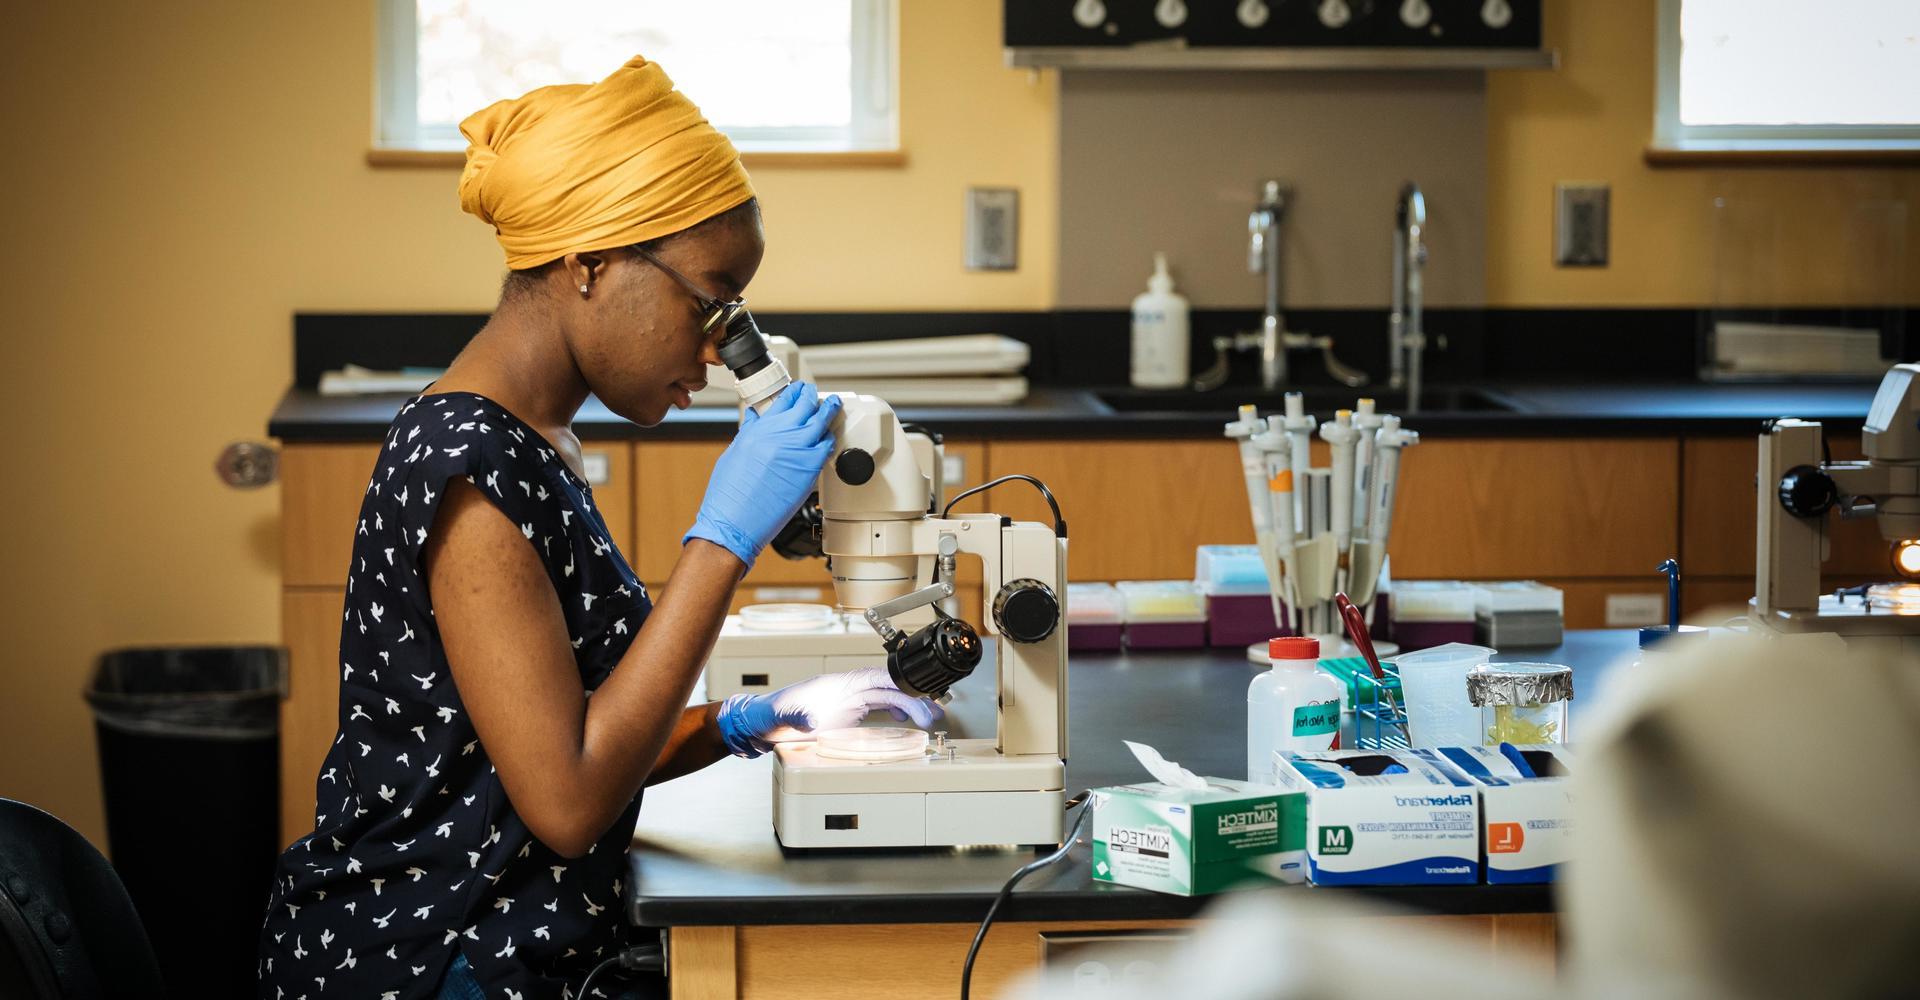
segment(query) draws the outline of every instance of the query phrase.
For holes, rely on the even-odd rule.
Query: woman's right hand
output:
[[[833,446],[832,423],[842,406],[837,395],[821,401],[813,384],[795,381],[780,393],[762,414],[749,408],[733,441],[716,462],[697,519],[682,542],[699,537],[727,549],[751,569],[756,557],[811,494]]]

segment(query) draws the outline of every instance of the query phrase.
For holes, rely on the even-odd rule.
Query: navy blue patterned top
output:
[[[318,776],[315,831],[292,845],[280,859],[261,941],[260,996],[277,1000],[338,998],[402,1000],[432,996],[456,951],[465,955],[487,996],[510,1000],[568,997],[593,963],[626,943],[622,903],[624,859],[640,803],[638,796],[585,857],[564,859],[534,839],[510,802],[466,713],[437,630],[421,561],[438,507],[451,477],[463,476],[517,526],[544,563],[562,605],[582,682],[589,693],[606,680],[652,607],[595,507],[590,492],[539,434],[489,399],[467,392],[414,397],[397,414],[370,480],[357,524],[341,631],[339,732]]]

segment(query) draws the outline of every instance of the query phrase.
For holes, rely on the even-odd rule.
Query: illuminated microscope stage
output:
[[[1820,595],[1816,609],[1777,612],[1762,618],[1753,602],[1749,601],[1749,613],[1755,623],[1775,633],[1784,635],[1832,633],[1853,641],[1897,641],[1904,647],[1920,653],[1920,583],[1884,583],[1871,586],[1865,597],[1849,596],[1843,599],[1830,594]]]
[[[773,770],[773,812],[776,831],[782,844],[794,848],[957,846],[992,844],[1056,845],[1063,835],[1064,764],[1057,756],[999,754],[991,738],[951,740],[952,757],[934,747],[906,760],[871,762],[830,758],[818,752],[814,742],[783,744],[777,748]]]

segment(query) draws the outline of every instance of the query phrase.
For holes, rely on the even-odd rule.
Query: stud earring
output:
[[[589,285],[583,282],[580,286],[580,293],[583,297],[587,295],[589,291]]]

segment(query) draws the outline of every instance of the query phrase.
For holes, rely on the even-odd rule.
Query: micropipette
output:
[[[1280,468],[1269,481],[1269,498],[1274,515],[1274,535],[1275,565],[1278,571],[1272,586],[1273,593],[1283,594],[1287,609],[1286,617],[1276,616],[1276,625],[1291,626],[1295,632],[1300,632],[1300,604],[1293,567],[1296,539],[1291,513],[1294,505],[1293,492],[1293,474],[1290,469]]]
[[[1290,444],[1277,418],[1269,418],[1260,423],[1260,429],[1250,438],[1263,458],[1262,502],[1268,507],[1272,545],[1265,555],[1275,624],[1285,630],[1291,620],[1291,607],[1294,603],[1285,559],[1291,552],[1293,544],[1293,515],[1290,485],[1284,503],[1274,496],[1274,480],[1283,473],[1290,477]]]
[[[1334,586],[1336,592],[1345,591],[1350,564],[1350,547],[1352,539],[1354,446],[1357,435],[1350,410],[1337,410],[1334,420],[1320,426],[1320,437],[1329,444],[1331,453],[1330,524],[1337,559]]]
[[[1388,544],[1402,449],[1420,442],[1418,432],[1403,429],[1397,416],[1385,415],[1376,436],[1373,480],[1370,486],[1369,536],[1364,544],[1356,542],[1352,582],[1357,601],[1363,603],[1371,602],[1381,563]]]
[[[1294,505],[1296,534],[1307,534],[1309,529],[1306,523],[1305,485],[1311,465],[1310,440],[1317,423],[1312,416],[1305,413],[1303,395],[1299,392],[1287,392],[1284,398],[1285,402],[1283,426],[1290,439],[1292,472],[1295,484]]]
[[[1271,566],[1273,559],[1272,522],[1271,509],[1267,496],[1265,458],[1254,440],[1254,435],[1266,426],[1254,405],[1243,405],[1238,408],[1237,419],[1224,427],[1226,437],[1237,441],[1246,492],[1256,539],[1264,565]]]
[[[1368,538],[1369,508],[1369,493],[1375,444],[1375,434],[1381,423],[1381,415],[1376,412],[1376,401],[1371,398],[1360,398],[1354,415],[1353,424],[1357,432],[1354,469],[1353,514],[1353,533],[1356,538]]]

